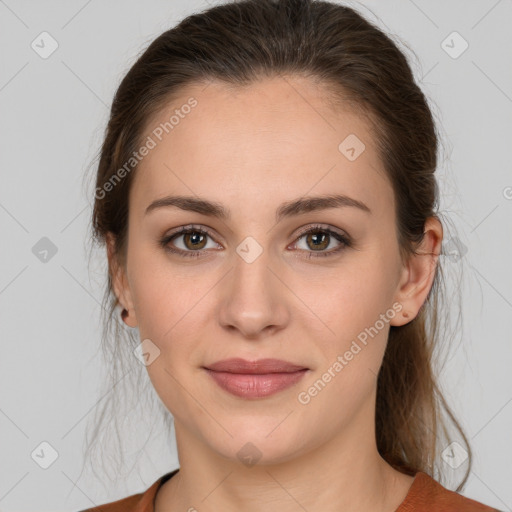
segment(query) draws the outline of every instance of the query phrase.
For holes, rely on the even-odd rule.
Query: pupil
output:
[[[190,240],[192,245],[196,245],[201,242],[201,240],[203,236],[202,234],[197,232],[193,232],[188,235],[189,240]]]
[[[325,246],[325,240],[327,239],[328,235],[324,233],[325,234],[313,234],[309,236],[313,237],[315,247],[319,247],[324,248]]]

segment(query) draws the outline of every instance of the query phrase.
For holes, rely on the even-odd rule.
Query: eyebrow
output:
[[[276,223],[285,218],[316,211],[332,208],[353,207],[365,212],[371,215],[371,210],[365,203],[345,195],[339,194],[334,195],[314,196],[307,196],[294,200],[288,201],[280,205],[276,212]],[[176,207],[186,211],[190,211],[224,220],[230,220],[230,211],[220,203],[192,196],[180,196],[168,196],[155,200],[146,208],[145,215],[160,208]]]

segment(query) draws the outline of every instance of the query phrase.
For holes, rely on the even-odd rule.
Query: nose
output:
[[[251,339],[259,339],[283,329],[289,323],[290,311],[287,303],[289,292],[287,288],[277,276],[277,272],[270,268],[267,253],[264,251],[255,261],[249,262],[237,255],[234,259],[234,267],[226,278],[219,313],[219,322],[223,328],[233,332],[238,331],[243,337]]]

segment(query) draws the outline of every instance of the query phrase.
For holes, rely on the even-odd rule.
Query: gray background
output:
[[[90,275],[87,268],[87,236],[93,191],[84,192],[82,178],[98,149],[114,90],[136,56],[152,39],[190,13],[208,6],[205,1],[44,1],[0,0],[0,39],[2,44],[0,90],[2,148],[1,153],[0,222],[3,245],[1,253],[0,306],[3,339],[0,366],[0,511],[73,511],[142,491],[177,464],[174,447],[155,437],[131,473],[118,487],[103,488],[93,480],[79,480],[86,420],[96,402],[102,364],[98,354],[100,305],[104,274]],[[442,374],[442,384],[471,441],[475,456],[473,470],[463,494],[503,510],[512,510],[512,270],[512,176],[510,158],[512,135],[512,2],[508,0],[414,0],[347,2],[372,19],[407,43],[419,58],[411,62],[441,124],[446,151],[439,164],[439,178],[443,196],[441,208],[457,227],[459,257],[450,258],[448,265],[465,265],[466,278],[463,339],[455,347]],[[58,49],[44,60],[30,45],[45,30],[58,42]],[[30,455],[45,441],[55,449],[59,458],[47,469],[42,469]],[[46,236],[58,250],[43,263],[36,253]],[[462,40],[447,39],[452,56],[446,52],[442,42],[455,30],[470,44],[465,52],[453,59],[462,48]],[[103,252],[94,256],[101,266]]]

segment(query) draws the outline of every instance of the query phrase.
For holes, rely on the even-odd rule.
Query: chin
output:
[[[249,468],[255,465],[271,465],[284,463],[294,459],[298,452],[306,448],[300,444],[304,435],[297,431],[297,436],[293,435],[290,422],[287,428],[277,427],[283,418],[268,418],[264,421],[256,419],[247,423],[247,416],[239,421],[233,420],[225,427],[234,437],[230,437],[227,433],[219,435],[218,431],[209,430],[205,437],[205,442],[210,445],[211,449],[230,461],[237,461]],[[289,422],[288,418],[283,423]],[[208,438],[213,434],[213,438]]]

